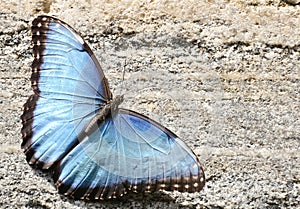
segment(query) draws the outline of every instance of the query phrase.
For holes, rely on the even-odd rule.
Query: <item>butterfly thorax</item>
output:
[[[123,102],[124,97],[123,95],[119,95],[114,98],[115,99],[110,100],[106,103],[102,105],[100,110],[95,117],[91,119],[91,120],[85,127],[82,131],[79,138],[83,139],[84,138],[99,128],[99,127],[107,118],[112,117],[116,114],[118,110],[118,106]]]

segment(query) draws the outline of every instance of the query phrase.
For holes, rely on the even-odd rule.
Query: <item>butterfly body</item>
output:
[[[93,133],[99,126],[99,124],[100,124],[105,121],[108,117],[112,117],[112,113],[116,113],[118,110],[118,106],[123,102],[124,98],[124,96],[122,95],[117,95],[116,98],[109,101],[105,104],[101,105],[101,109],[94,118],[91,119],[91,120],[79,135],[78,138],[80,139]]]
[[[60,192],[78,199],[108,199],[122,196],[129,191],[140,192],[153,192],[159,190],[163,190],[187,192],[198,192],[204,187],[205,181],[203,169],[197,157],[191,149],[171,131],[160,124],[147,117],[136,112],[119,107],[123,100],[123,96],[116,96],[114,100],[109,88],[108,81],[92,51],[75,30],[65,23],[53,17],[45,16],[39,16],[33,22],[32,33],[34,60],[32,66],[32,74],[31,78],[33,93],[24,105],[24,111],[21,117],[23,126],[21,131],[23,139],[22,145],[29,164],[45,170],[53,170],[54,178]]]

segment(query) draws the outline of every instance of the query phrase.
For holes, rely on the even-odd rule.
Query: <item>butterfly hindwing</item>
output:
[[[123,109],[119,109],[117,113],[99,125],[99,129],[84,139],[80,145],[75,147],[61,162],[55,174],[58,186],[61,192],[77,198],[102,199],[106,199],[119,196],[130,190],[137,192],[151,192],[159,190],[180,191],[192,192],[199,191],[203,188],[205,179],[203,170],[196,156],[175,134],[154,121],[144,116],[132,111]]]
[[[77,135],[99,109],[102,104],[111,98],[111,94],[108,88],[107,81],[101,69],[99,64],[90,49],[80,36],[68,25],[54,18],[46,16],[40,16],[33,21],[32,32],[34,59],[32,66],[32,73],[31,80],[34,93],[28,100],[24,107],[24,112],[21,118],[23,125],[22,131],[23,139],[22,147],[27,155],[27,159],[30,164],[35,164],[45,169],[47,169],[60,159],[73,147],[78,143]]]

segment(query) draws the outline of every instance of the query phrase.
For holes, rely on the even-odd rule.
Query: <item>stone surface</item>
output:
[[[31,1],[27,0],[13,1],[3,0],[0,4],[1,8],[0,21],[0,150],[0,208],[213,208],[297,208],[300,204],[300,32],[300,7],[285,4],[280,1],[251,0],[213,1],[114,1],[81,0],[64,2],[49,0]],[[174,193],[156,194],[147,196],[133,195],[120,201],[100,202],[91,202],[75,201],[58,194],[50,174],[34,171],[27,163],[20,147],[21,139],[20,135],[22,106],[31,92],[30,81],[30,65],[32,61],[30,27],[31,21],[39,14],[55,15],[77,29],[93,49],[107,76],[114,94],[125,94],[126,100],[123,106],[143,113],[159,121],[180,136],[198,155],[205,169],[207,183],[204,190],[196,194]]]
[[[300,0],[283,0],[286,2],[292,5],[295,5],[300,4]]]

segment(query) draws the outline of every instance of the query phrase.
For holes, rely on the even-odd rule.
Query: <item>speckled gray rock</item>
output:
[[[262,0],[204,1],[109,1],[83,0],[62,2],[49,0],[33,1],[25,0],[12,2],[5,0],[0,2],[1,10],[0,19],[0,131],[0,208],[7,208],[198,208],[299,208],[300,202],[300,71],[300,7],[283,4],[279,0],[269,1]],[[104,70],[114,94],[126,94],[124,106],[147,115],[159,121],[176,133],[194,149],[204,166],[207,178],[206,188],[199,193],[192,194],[172,193],[160,193],[148,196],[132,195],[120,201],[100,202],[91,203],[69,199],[59,194],[52,182],[51,174],[37,172],[27,164],[21,149],[20,120],[23,105],[31,91],[30,82],[31,47],[30,24],[34,17],[42,13],[56,15],[78,30],[93,49]]]
[[[286,2],[290,4],[295,5],[300,4],[300,0],[283,0]]]

